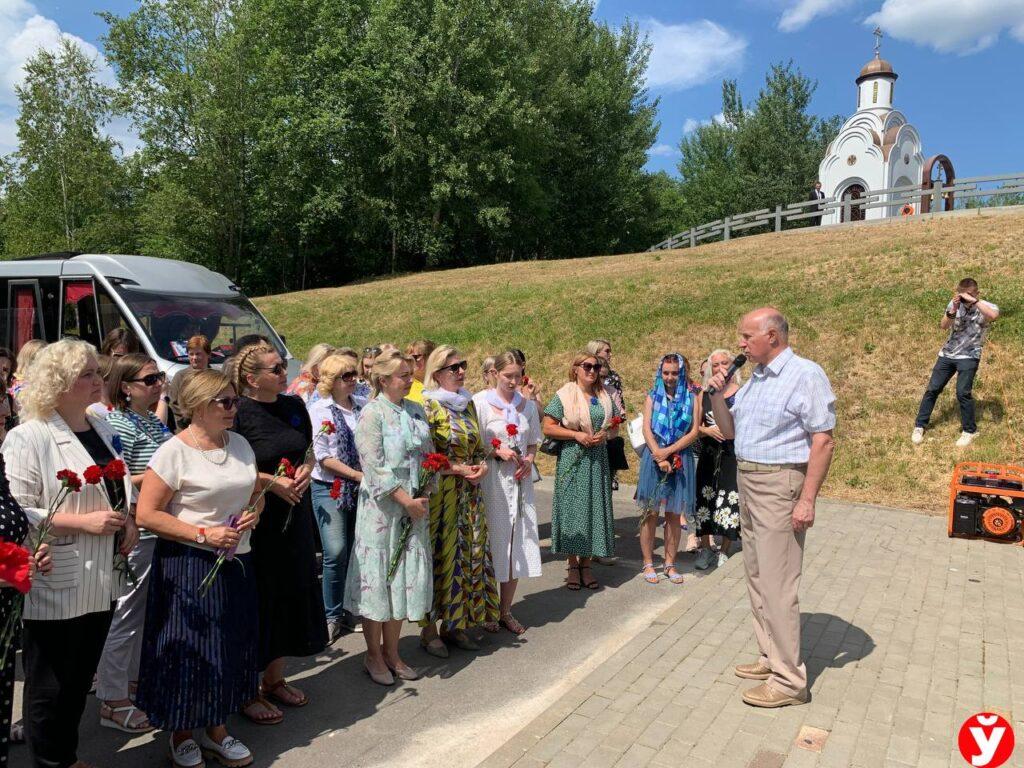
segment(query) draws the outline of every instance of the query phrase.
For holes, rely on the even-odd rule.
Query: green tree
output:
[[[5,253],[14,256],[52,250],[121,252],[133,250],[136,236],[134,216],[135,191],[124,165],[118,160],[119,145],[101,130],[111,119],[112,90],[99,83],[97,65],[75,43],[65,39],[56,52],[41,50],[25,64],[25,81],[16,88],[21,110],[17,119],[18,149],[4,164],[3,240]]]

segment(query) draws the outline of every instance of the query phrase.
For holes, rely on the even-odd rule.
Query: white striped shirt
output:
[[[799,464],[808,462],[812,434],[831,430],[836,426],[835,397],[826,374],[818,364],[797,355],[788,347],[766,366],[758,364],[749,380],[738,392],[731,410],[735,426],[735,452],[739,460],[768,464]]]

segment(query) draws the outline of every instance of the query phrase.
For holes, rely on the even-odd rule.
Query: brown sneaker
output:
[[[753,664],[739,665],[735,667],[735,672],[736,676],[746,679],[759,680],[768,680],[771,674],[771,669],[766,665],[758,662]]]
[[[806,690],[797,696],[793,696],[775,689],[766,683],[745,692],[742,697],[743,701],[749,705],[764,708],[775,708],[808,703],[809,697]]]

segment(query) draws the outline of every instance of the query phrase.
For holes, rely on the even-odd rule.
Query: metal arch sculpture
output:
[[[925,214],[930,212],[932,197],[933,184],[937,182],[940,187],[955,184],[955,172],[951,160],[945,154],[938,154],[931,157],[926,161],[922,171],[921,187],[923,192],[920,213]],[[943,211],[950,211],[954,210],[954,192],[943,193]]]

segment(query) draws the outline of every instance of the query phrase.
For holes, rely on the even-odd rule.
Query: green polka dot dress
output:
[[[610,470],[607,446],[602,444],[592,448],[585,448],[574,441],[564,441],[557,462],[552,514],[552,553],[569,555],[610,557],[614,555],[614,526]],[[560,398],[555,394],[543,413],[560,422],[564,417],[564,409]],[[604,423],[605,413],[599,401],[591,400],[590,413],[592,428],[596,430]],[[613,415],[618,415],[617,410],[613,404]]]

